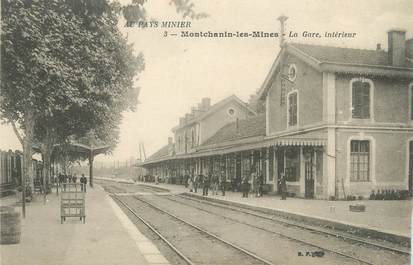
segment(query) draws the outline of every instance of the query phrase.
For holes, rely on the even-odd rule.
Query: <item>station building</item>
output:
[[[289,193],[299,197],[329,199],[342,198],[349,195],[367,197],[373,190],[396,189],[413,191],[413,39],[406,40],[406,30],[389,30],[388,35],[388,50],[384,51],[379,45],[373,50],[356,49],[283,42],[280,50],[255,97],[266,106],[264,113],[259,113],[233,96],[233,100],[224,101],[216,114],[204,111],[202,115],[187,116],[173,129],[175,142],[171,137],[168,144],[142,164],[153,174],[157,173],[172,183],[181,183],[183,174],[194,174],[225,171],[228,187],[237,190],[243,175],[250,175],[253,170],[264,176],[266,192],[278,192],[278,179],[283,171],[287,177],[287,188]],[[239,103],[232,117],[228,102]],[[201,117],[211,116],[212,122],[203,122]]]

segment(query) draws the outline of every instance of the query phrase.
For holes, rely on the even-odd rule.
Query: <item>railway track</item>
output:
[[[364,253],[365,257],[356,254],[359,247],[352,245],[348,245],[343,249],[347,249],[345,252],[336,246],[332,248],[328,245],[328,241],[324,244],[314,243],[314,240],[309,241],[302,238],[306,237],[299,235],[297,238],[297,233],[294,235],[277,228],[275,232],[273,228],[268,229],[262,226],[255,225],[250,222],[242,221],[236,218],[229,217],[228,214],[222,215],[210,210],[198,207],[181,200],[177,201],[174,199],[177,197],[183,197],[179,195],[173,196],[165,196],[161,198],[173,201],[181,205],[185,205],[207,213],[215,215],[244,225],[286,238],[293,241],[305,244],[336,255],[348,258],[362,264],[388,264],[373,259],[378,257],[380,260],[383,255],[387,255],[388,260],[394,256],[392,255],[400,254],[404,256],[407,261],[411,253],[409,251],[386,246],[380,244],[372,243],[369,241],[363,241],[362,239],[356,238],[356,242],[364,245],[363,247],[371,250],[371,254],[367,255]],[[330,236],[330,240],[335,240],[338,238],[344,239],[342,235],[338,236],[332,232],[324,233],[324,234],[317,230],[313,231],[312,227],[302,226],[297,226],[301,229],[306,229],[310,232],[327,236]],[[390,251],[391,253],[383,254],[382,250]],[[266,220],[274,221],[272,220],[274,219],[264,216]],[[252,212],[252,216],[256,217],[261,216]],[[230,209],[239,213],[241,212],[237,209]],[[353,241],[353,237],[346,239]],[[199,200],[200,204],[204,202],[203,200]],[[221,207],[227,210],[229,207]],[[189,199],[185,196],[183,196],[184,199]],[[348,246],[349,246],[353,249],[348,249]],[[370,248],[374,246],[375,250]],[[400,264],[409,264],[403,262]],[[289,226],[290,223],[286,222]],[[370,256],[375,255],[377,256]]]
[[[190,230],[196,231],[210,242],[211,239],[215,241],[214,246],[216,252],[223,252],[227,251],[223,249],[217,250],[217,241],[221,244],[221,248],[229,248],[233,250],[228,252],[228,255],[223,255],[229,258],[234,258],[234,264],[243,264],[260,264],[273,265],[273,263],[262,258],[226,240],[195,225],[167,211],[162,209],[143,199],[133,196],[134,199],[150,207],[165,216],[165,215],[178,222],[190,228]],[[182,253],[186,250],[181,250],[165,236],[147,220],[140,215],[126,202],[118,196],[111,195],[132,214],[142,222],[164,242],[179,256],[188,264],[201,264],[205,263],[195,257],[196,255],[192,253],[192,256]],[[195,235],[194,241],[199,244],[200,237]],[[213,261],[208,260],[208,264],[214,264]],[[182,227],[180,227],[179,232],[182,233]],[[168,225],[169,229],[174,226]],[[227,260],[224,264],[229,264]],[[243,257],[239,256],[240,253]]]
[[[352,254],[358,253],[344,252],[324,245],[316,244],[290,234],[271,230],[251,224],[251,222],[241,221],[237,219],[222,215],[208,209],[194,205],[193,203],[199,204],[204,206],[207,205],[213,206],[243,214],[257,218],[288,226],[297,228],[328,237],[338,238],[365,246],[372,247],[402,255],[409,257],[410,253],[409,250],[386,245],[368,240],[325,229],[307,225],[293,221],[279,218],[269,214],[261,213],[240,207],[226,205],[205,200],[182,195],[166,196],[157,196],[157,191],[146,186],[139,186],[139,188],[143,188],[152,192],[156,196],[150,198],[161,198],[190,207],[195,208],[201,211],[245,225],[273,234],[283,237],[292,241],[298,242],[354,261],[359,264],[377,264],[373,261]],[[162,209],[150,202],[139,197],[134,196],[135,199],[147,205],[152,208],[162,212],[175,219],[192,227],[205,234],[209,234],[216,239],[221,238],[224,242],[231,243],[208,231],[187,221],[168,211]],[[235,246],[241,249],[239,250],[255,255],[259,260],[261,258],[245,249]],[[263,264],[273,264],[264,258],[261,262]],[[117,192],[124,192],[117,187],[111,190],[117,190]],[[128,211],[134,211],[129,207]],[[163,241],[162,235],[158,235]],[[135,212],[133,214],[139,219]],[[169,248],[173,249],[173,245]],[[144,224],[146,222],[141,220]],[[164,242],[169,246],[169,244]]]
[[[197,199],[189,196],[181,195],[175,195],[178,197],[191,200],[197,202],[201,204],[207,204],[222,208],[228,210],[239,212],[256,217],[268,220],[289,226],[293,226],[302,229],[306,230],[323,235],[330,236],[365,245],[371,246],[382,249],[387,251],[391,251],[400,254],[410,256],[410,250],[406,248],[401,248],[369,240],[339,232],[338,230],[333,231],[330,229],[324,229],[320,227],[313,226],[307,225],[301,223],[286,219],[278,218],[273,215],[265,214],[258,213],[241,207],[233,206],[222,204],[200,199]]]

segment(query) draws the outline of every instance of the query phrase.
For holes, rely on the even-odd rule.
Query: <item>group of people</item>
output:
[[[254,171],[253,171],[250,176],[249,178],[247,174],[242,177],[241,185],[242,195],[243,198],[247,198],[249,194],[250,190],[251,190],[254,195],[255,193],[255,197],[262,197],[263,193],[263,188],[264,182],[263,175],[259,173],[258,174]],[[250,187],[250,179],[252,182],[252,187]]]
[[[226,176],[224,170],[220,174],[214,173],[208,173],[205,175],[201,173],[197,175],[193,173],[190,177],[187,173],[184,177],[185,181],[185,186],[188,188],[189,185],[189,191],[197,193],[198,188],[202,186],[202,196],[208,196],[210,188],[212,191],[212,195],[218,195],[218,191],[221,190],[222,196],[226,196],[225,195],[226,186],[225,188],[226,180]]]
[[[76,184],[78,179],[75,173],[74,175],[60,173],[56,176],[55,174],[55,183],[60,186],[60,184],[62,184],[64,189],[66,188],[66,184],[71,183]],[[84,174],[81,174],[79,181],[81,185],[81,191],[87,192],[86,191],[87,179]]]

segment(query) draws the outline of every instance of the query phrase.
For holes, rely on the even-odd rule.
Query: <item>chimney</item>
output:
[[[171,146],[173,143],[173,138],[172,137],[168,137],[168,146]]]
[[[281,15],[278,19],[280,22],[280,46],[281,48],[284,44],[285,40],[285,22],[288,18],[287,16],[283,15]]]
[[[413,38],[408,40],[407,40],[405,45],[406,47],[406,57],[411,58],[409,59],[413,59]]]
[[[184,117],[180,117],[179,120],[179,125],[181,126],[185,124],[185,118]]]
[[[206,111],[208,111],[210,107],[211,103],[211,99],[209,98],[203,98],[202,101],[203,110]]]
[[[379,43],[377,43],[376,49],[377,51],[381,51],[381,44]]]
[[[393,66],[401,67],[405,65],[406,55],[406,43],[405,39],[406,31],[401,29],[394,29],[388,31],[388,56],[390,64]]]

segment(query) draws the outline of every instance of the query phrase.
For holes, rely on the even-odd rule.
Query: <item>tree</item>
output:
[[[44,151],[47,156],[56,139],[62,142],[72,131],[86,131],[92,127],[102,126],[103,123],[115,121],[107,117],[119,116],[121,112],[127,109],[135,109],[137,91],[133,86],[134,76],[144,69],[143,55],[134,56],[132,49],[117,27],[120,11],[117,5],[105,0],[86,1],[78,0],[12,1],[2,0],[2,24],[1,99],[0,115],[2,119],[12,124],[15,132],[23,147],[24,157],[24,176],[32,177],[31,167],[32,145],[36,127],[37,136],[45,146]],[[119,123],[108,126],[115,129]]]

